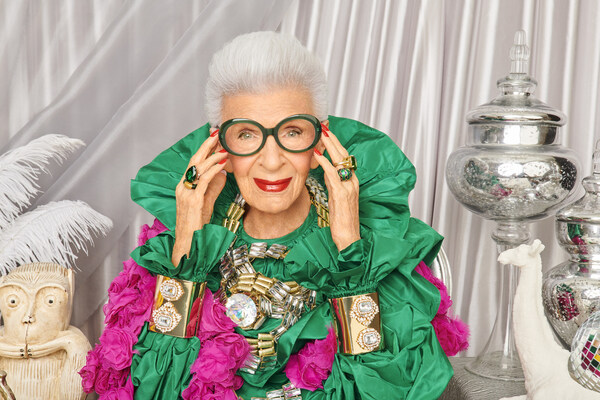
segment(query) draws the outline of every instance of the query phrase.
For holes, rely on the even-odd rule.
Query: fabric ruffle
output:
[[[416,271],[429,281],[440,291],[441,299],[437,314],[431,322],[435,330],[439,342],[447,356],[453,356],[462,351],[468,349],[469,327],[457,316],[454,317],[449,315],[452,302],[445,285],[442,281],[433,275],[430,269],[424,262],[420,262],[416,267]]]
[[[288,378],[296,387],[312,391],[323,388],[323,383],[330,375],[338,344],[334,329],[331,325],[328,330],[328,334],[325,339],[315,340],[306,344],[298,353],[291,356],[285,368],[285,372]]]
[[[441,237],[430,228],[419,235],[412,235],[413,226],[419,223],[411,219],[407,232],[402,240],[365,229],[360,230],[362,238],[339,252],[332,239],[329,228],[320,229],[307,236],[305,240],[297,244],[287,256],[285,262],[293,279],[300,284],[310,289],[319,291],[329,298],[335,298],[374,292],[379,282],[397,268],[403,268],[409,270],[421,260],[436,253],[441,242]]]
[[[108,289],[109,299],[104,308],[106,326],[99,339],[99,343],[88,354],[86,358],[86,364],[79,372],[82,378],[82,384],[85,392],[90,393],[94,391],[99,394],[99,400],[118,399],[133,399],[133,384],[129,378],[134,346],[145,322],[150,320],[155,288],[156,278],[145,269],[130,259],[123,263],[124,269],[113,281]],[[152,227],[144,226],[138,239],[139,242],[144,242],[160,233],[167,228],[156,219]]]
[[[235,373],[242,366],[250,351],[250,346],[243,336],[234,332],[235,324],[225,314],[226,308],[212,294],[207,288],[203,300],[199,336],[202,345],[197,358],[190,368],[192,375],[191,382],[182,394],[184,400],[202,399],[225,400],[237,400],[236,390],[243,386],[243,379]]]
[[[183,256],[178,266],[174,266],[170,257],[175,241],[175,234],[171,231],[165,231],[161,234],[147,241],[144,245],[137,248],[131,253],[132,259],[152,273],[189,281],[201,282],[205,281],[210,270],[215,267],[221,257],[229,247],[235,236],[232,232],[221,226],[206,223],[203,228],[194,232],[189,256]]]

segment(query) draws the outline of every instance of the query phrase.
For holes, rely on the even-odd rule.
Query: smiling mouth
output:
[[[266,192],[280,192],[286,189],[291,181],[292,177],[284,179],[275,181],[271,181],[254,178],[256,185],[262,190]]]

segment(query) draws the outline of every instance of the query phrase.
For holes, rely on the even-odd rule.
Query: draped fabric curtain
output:
[[[95,342],[102,330],[102,309],[109,284],[134,246],[140,224],[152,222],[150,216],[129,200],[129,180],[160,151],[205,122],[203,94],[210,55],[240,33],[261,30],[276,30],[294,35],[322,59],[329,79],[330,114],[357,119],[389,134],[416,165],[419,181],[410,199],[413,215],[432,225],[447,238],[443,244],[452,265],[454,309],[472,328],[471,355],[479,353],[488,337],[497,311],[500,268],[495,262],[496,250],[490,237],[494,224],[470,213],[454,200],[444,180],[445,162],[451,152],[466,142],[466,112],[496,96],[495,81],[507,74],[510,67],[508,54],[516,29],[526,30],[531,51],[530,74],[540,82],[535,96],[567,114],[569,123],[561,130],[560,142],[576,151],[583,166],[582,176],[591,173],[591,153],[600,125],[599,79],[600,75],[600,4],[593,0],[418,0],[187,0],[62,0],[54,2],[0,0],[0,146],[5,151],[48,133],[58,133],[82,139],[88,146],[57,166],[40,182],[45,193],[37,199],[32,207],[56,200],[81,199],[112,219],[115,226],[107,237],[97,239],[88,254],[79,254],[73,322]],[[547,246],[542,258],[546,270],[568,258],[555,239],[552,218],[530,224],[533,237],[539,237]]]

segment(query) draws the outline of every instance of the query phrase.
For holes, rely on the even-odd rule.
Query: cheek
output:
[[[250,156],[251,157],[242,157],[230,155],[228,158],[229,160],[226,165],[227,172],[234,173],[237,179],[248,175],[252,165],[254,157]]]
[[[291,161],[295,168],[298,173],[302,175],[308,174],[308,173],[311,168],[315,168],[314,163],[317,163],[313,156],[314,153],[312,149],[304,153],[297,154]]]

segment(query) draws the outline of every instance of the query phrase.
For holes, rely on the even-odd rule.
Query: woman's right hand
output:
[[[218,147],[218,131],[214,130],[191,158],[186,171],[194,164],[197,170],[196,189],[190,189],[184,185],[185,173],[175,190],[176,196],[176,218],[175,241],[172,256],[172,262],[174,266],[178,265],[182,256],[189,253],[194,231],[201,229],[206,224],[210,222],[215,202],[226,182],[226,175],[222,173],[228,155],[224,149],[212,154]]]

